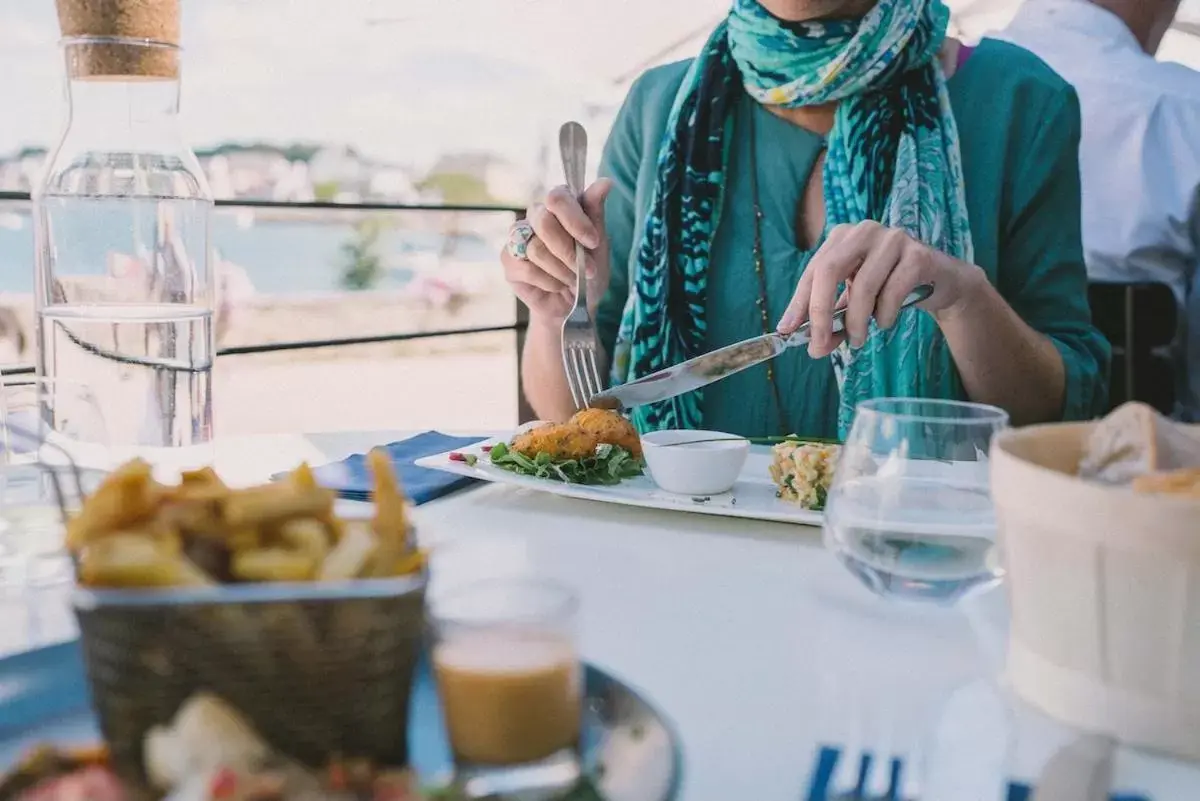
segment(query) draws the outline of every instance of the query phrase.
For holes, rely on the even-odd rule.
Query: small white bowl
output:
[[[692,496],[708,496],[721,494],[731,490],[736,483],[748,455],[750,445],[749,440],[722,432],[699,430],[668,430],[651,432],[641,437],[645,461],[652,478],[659,487],[667,492]]]

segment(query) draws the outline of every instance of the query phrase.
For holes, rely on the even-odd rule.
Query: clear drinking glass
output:
[[[0,388],[0,408],[3,412],[3,425],[0,429],[0,476],[3,482],[0,494],[0,522],[8,553],[6,576],[11,584],[40,585],[68,580],[72,571],[65,545],[62,512],[48,471],[55,470],[69,510],[80,501],[68,459],[80,467],[85,491],[90,491],[99,480],[100,471],[108,466],[109,438],[105,420],[94,394],[87,385],[63,379],[41,379],[32,377],[7,378]]]
[[[432,657],[448,737],[455,760],[458,781],[470,796],[571,788],[580,778],[579,744],[582,714],[582,674],[576,646],[577,599],[569,589],[555,583],[529,578],[484,580],[450,592],[432,604],[435,641]]]
[[[34,195],[36,272],[35,299],[39,375],[51,379],[66,377],[88,384],[105,409],[114,445],[172,449],[176,461],[199,464],[211,459],[214,277],[210,254],[211,195],[198,161],[182,136],[179,120],[179,48],[162,42],[106,37],[81,37],[62,40],[67,75],[68,123]]]
[[[870,589],[883,596],[953,603],[974,589],[995,584],[1003,575],[996,547],[996,524],[990,495],[988,456],[992,435],[1008,426],[1008,414],[996,407],[962,402],[907,399],[877,399],[860,404],[849,436],[842,451],[825,512],[824,536],[827,547]]]

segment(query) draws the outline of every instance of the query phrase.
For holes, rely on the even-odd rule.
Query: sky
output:
[[[316,141],[353,144],[372,157],[410,165],[427,164],[439,151],[488,149],[527,164],[563,121],[583,115],[588,104],[618,102],[612,80],[651,56],[689,20],[715,24],[727,0],[241,0],[183,0],[183,114],[190,140],[196,147],[229,140]],[[58,134],[63,104],[57,22],[52,0],[0,0],[0,76],[0,152],[6,154],[25,144],[49,144]]]
[[[486,149],[529,167],[563,120],[574,118],[603,127],[628,84],[620,78],[652,61],[681,36],[689,41],[670,56],[690,55],[703,38],[686,34],[709,30],[729,6],[724,0],[183,0],[183,118],[190,139],[196,147],[234,140],[313,141],[354,145],[369,156],[417,168],[428,165],[439,152]],[[62,116],[62,71],[54,4],[51,0],[0,0],[0,156],[26,145],[48,145],[57,137]],[[952,6],[983,8],[1011,5],[1014,0],[951,0]],[[1170,44],[1175,58],[1191,54],[1191,38]],[[1185,0],[1185,8],[1200,16],[1200,0]],[[589,117],[590,106],[608,110]],[[1193,59],[1200,63],[1200,44]]]

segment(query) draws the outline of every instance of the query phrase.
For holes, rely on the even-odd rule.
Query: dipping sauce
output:
[[[578,658],[569,640],[552,634],[500,630],[458,631],[434,647],[433,660],[449,739],[457,760],[482,765],[515,765],[539,761],[578,743],[581,721],[581,682]]]

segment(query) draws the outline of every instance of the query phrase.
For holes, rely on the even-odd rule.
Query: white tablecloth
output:
[[[422,543],[434,548],[432,593],[477,577],[533,573],[573,584],[582,598],[582,648],[585,656],[643,690],[677,726],[685,746],[684,797],[690,801],[803,799],[819,745],[865,743],[925,762],[928,783],[923,801],[1001,800],[1001,776],[1014,773],[1031,776],[1071,733],[1023,710],[1016,717],[994,680],[1003,657],[1003,597],[997,592],[959,610],[889,604],[869,594],[822,548],[819,529],[620,507],[489,485],[420,507],[417,522]],[[364,432],[229,441],[217,447],[217,468],[233,482],[258,482],[305,459],[318,464],[404,437],[402,432]],[[0,647],[9,650],[69,636],[71,626],[61,589],[0,600]],[[1141,791],[1157,801],[1191,801],[1200,795],[1200,768],[1122,751],[1118,763],[1118,788]]]

